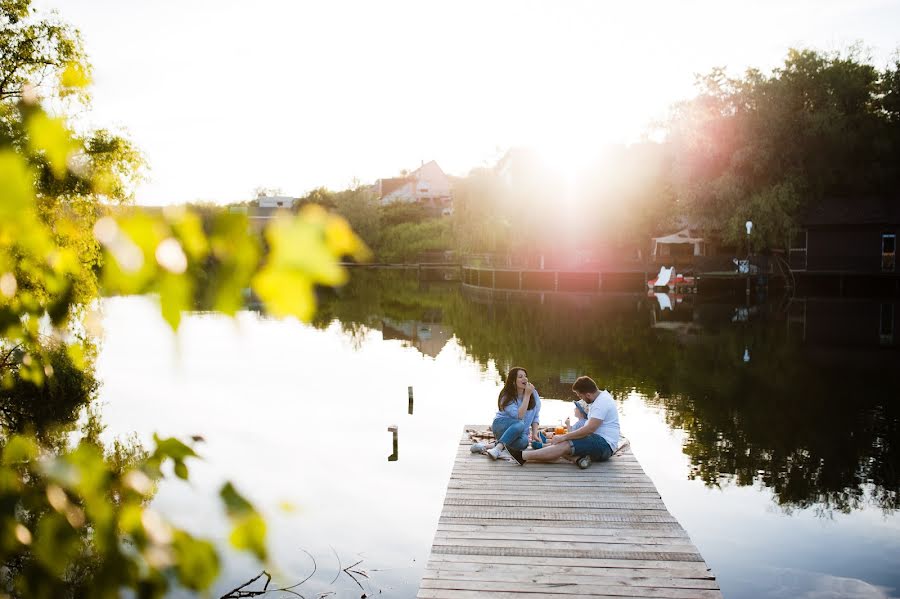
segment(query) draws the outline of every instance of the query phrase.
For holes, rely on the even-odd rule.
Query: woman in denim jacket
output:
[[[497,459],[505,447],[516,460],[521,462],[521,451],[527,448],[529,429],[533,439],[539,439],[538,429],[541,401],[538,393],[528,379],[526,369],[519,367],[512,367],[507,374],[505,384],[498,397],[498,411],[492,423],[492,431],[498,443],[486,453],[493,459]]]

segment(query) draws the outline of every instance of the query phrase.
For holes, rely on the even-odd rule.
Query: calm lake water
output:
[[[339,597],[373,596],[414,597],[428,554],[463,424],[491,422],[503,373],[513,364],[525,367],[545,401],[541,420],[549,425],[571,414],[571,380],[589,373],[618,399],[623,433],[672,514],[681,522],[717,576],[726,597],[897,597],[900,593],[900,332],[893,321],[900,316],[898,300],[778,299],[748,308],[721,298],[658,299],[641,294],[492,296],[453,284],[425,284],[399,273],[356,271],[348,287],[324,296],[316,322],[307,326],[246,311],[233,320],[208,313],[187,316],[178,335],[169,332],[149,298],[111,298],[103,303],[104,340],[97,366],[107,438],[134,432],[148,442],[155,431],[163,435],[204,435],[203,461],[194,465],[191,484],[175,481],[162,485],[153,505],[190,531],[218,539],[224,549],[227,527],[215,494],[224,479],[231,480],[268,515],[279,584],[294,584],[315,572],[298,590],[308,597],[331,590]],[[217,597],[259,573],[261,566],[226,550],[225,572],[212,595]],[[399,459],[392,461],[391,425],[399,426]],[[414,414],[408,414],[407,386],[414,387]],[[356,565],[358,584],[339,569]]]

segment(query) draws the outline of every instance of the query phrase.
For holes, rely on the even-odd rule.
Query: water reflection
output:
[[[514,363],[529,364],[529,373],[545,396],[568,398],[571,382],[578,373],[592,373],[620,398],[635,391],[664,408],[668,424],[687,433],[683,450],[690,459],[689,477],[715,487],[726,481],[742,485],[762,484],[773,491],[776,502],[786,510],[814,507],[821,513],[844,512],[871,504],[889,512],[900,507],[900,411],[895,400],[900,389],[900,354],[893,337],[892,318],[897,302],[850,300],[795,300],[748,306],[706,301],[695,295],[680,297],[636,294],[596,295],[497,293],[452,286],[420,284],[415,278],[393,273],[359,271],[348,289],[324,298],[319,327],[337,318],[345,332],[367,327],[382,331],[384,339],[399,339],[433,358],[454,335],[458,344],[481,364],[495,363],[501,372]]]
[[[502,373],[515,362],[526,366],[544,397],[568,399],[573,378],[587,371],[621,400],[623,428],[638,458],[715,572],[727,597],[812,596],[824,589],[845,589],[848,578],[868,588],[900,589],[900,520],[896,515],[898,482],[897,345],[886,339],[883,303],[798,301],[747,306],[692,296],[670,298],[665,310],[656,297],[637,294],[590,296],[486,294],[451,284],[422,284],[413,276],[358,270],[346,288],[321,295],[321,308],[313,327],[242,313],[234,321],[214,315],[190,315],[174,338],[146,299],[110,299],[104,306],[105,341],[97,366],[109,434],[205,435],[204,460],[192,473],[193,487],[163,485],[153,505],[177,523],[205,536],[226,538],[224,516],[210,509],[222,478],[235,481],[271,518],[272,552],[288,585],[311,573],[310,553],[321,569],[301,590],[305,597],[337,590],[340,596],[359,596],[357,585],[343,576],[330,584],[339,569],[363,558],[374,593],[414,598],[427,559],[462,425],[491,419]],[[227,563],[216,597],[258,574],[259,566],[226,552]],[[570,404],[548,398],[544,406],[548,425],[570,414]],[[388,462],[399,453],[390,426],[404,430],[404,458]],[[300,507],[292,516],[277,510],[283,500]]]

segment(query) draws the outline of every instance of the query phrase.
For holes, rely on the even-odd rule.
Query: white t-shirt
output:
[[[600,392],[596,398],[590,405],[588,419],[598,419],[603,422],[593,434],[598,435],[605,439],[614,452],[618,449],[620,430],[619,419],[615,402],[613,398],[609,392],[604,390]]]

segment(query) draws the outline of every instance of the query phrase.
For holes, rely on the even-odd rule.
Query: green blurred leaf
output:
[[[187,467],[184,462],[175,462],[174,472],[179,479],[186,480],[189,478],[189,472]]]
[[[33,554],[40,564],[56,577],[61,578],[72,561],[79,552],[79,536],[62,515],[55,512],[47,512],[41,517],[34,535],[32,546]]]
[[[20,435],[14,435],[8,441],[3,449],[2,456],[2,464],[7,465],[13,465],[34,460],[38,455],[38,447],[35,441],[31,438]]]
[[[60,83],[63,88],[74,88],[78,89],[88,87],[91,83],[91,79],[84,65],[76,62],[71,62],[66,65],[60,76]]]
[[[188,457],[198,457],[192,448],[181,441],[173,437],[165,438],[161,438],[154,434],[154,441],[157,445],[156,454],[163,457],[168,457],[178,461],[182,461]]]
[[[63,119],[48,116],[44,111],[38,111],[27,120],[27,127],[30,147],[36,152],[42,152],[45,156],[53,174],[58,179],[62,179],[66,175],[68,157],[76,148],[70,132],[67,128]]]
[[[228,213],[221,213],[214,216],[210,243],[210,247],[215,263],[206,291],[207,305],[212,305],[213,309],[231,316],[243,307],[243,290],[249,287],[251,278],[259,266],[260,242],[257,236],[248,234],[249,222],[245,215]]]
[[[314,313],[316,305],[312,285],[308,277],[301,273],[289,270],[265,268],[252,281],[253,290],[264,302],[268,312],[277,317],[294,316],[304,322],[309,321]]]
[[[265,561],[267,557],[266,542],[266,522],[255,509],[252,504],[248,501],[228,482],[220,489],[220,496],[226,508],[226,512],[233,526],[229,539],[233,546],[238,549],[251,551],[260,561]]]
[[[11,151],[0,151],[0,228],[5,224],[18,222],[22,219],[22,214],[30,209],[33,201],[34,195],[32,184],[33,176],[23,157]],[[28,234],[22,230],[21,234]]]
[[[219,575],[219,559],[214,547],[210,542],[195,539],[186,533],[179,531],[174,534],[173,549],[176,559],[176,568],[179,582],[187,588],[198,591],[208,589]]]
[[[254,512],[254,513],[234,518],[232,531],[228,539],[236,549],[250,551],[261,561],[267,560],[266,537],[266,522],[259,514]]]
[[[220,490],[220,496],[226,508],[228,516],[240,515],[254,511],[252,504],[243,497],[230,482],[226,482]]]
[[[339,255],[332,253],[326,243],[324,223],[314,219],[306,212],[306,216],[300,216],[292,218],[284,217],[276,219],[266,230],[266,236],[270,246],[270,254],[267,263],[267,268],[277,271],[288,270],[308,278],[313,282],[332,286],[343,285],[347,279],[347,272],[338,262]]]
[[[163,317],[173,330],[177,330],[179,326],[183,312],[190,309],[193,295],[193,286],[191,280],[187,277],[167,273],[162,276],[159,287],[159,295]]]
[[[209,244],[205,235],[200,217],[196,214],[186,210],[180,210],[172,217],[172,227],[187,255],[194,261],[199,261],[206,257],[209,252]]]

